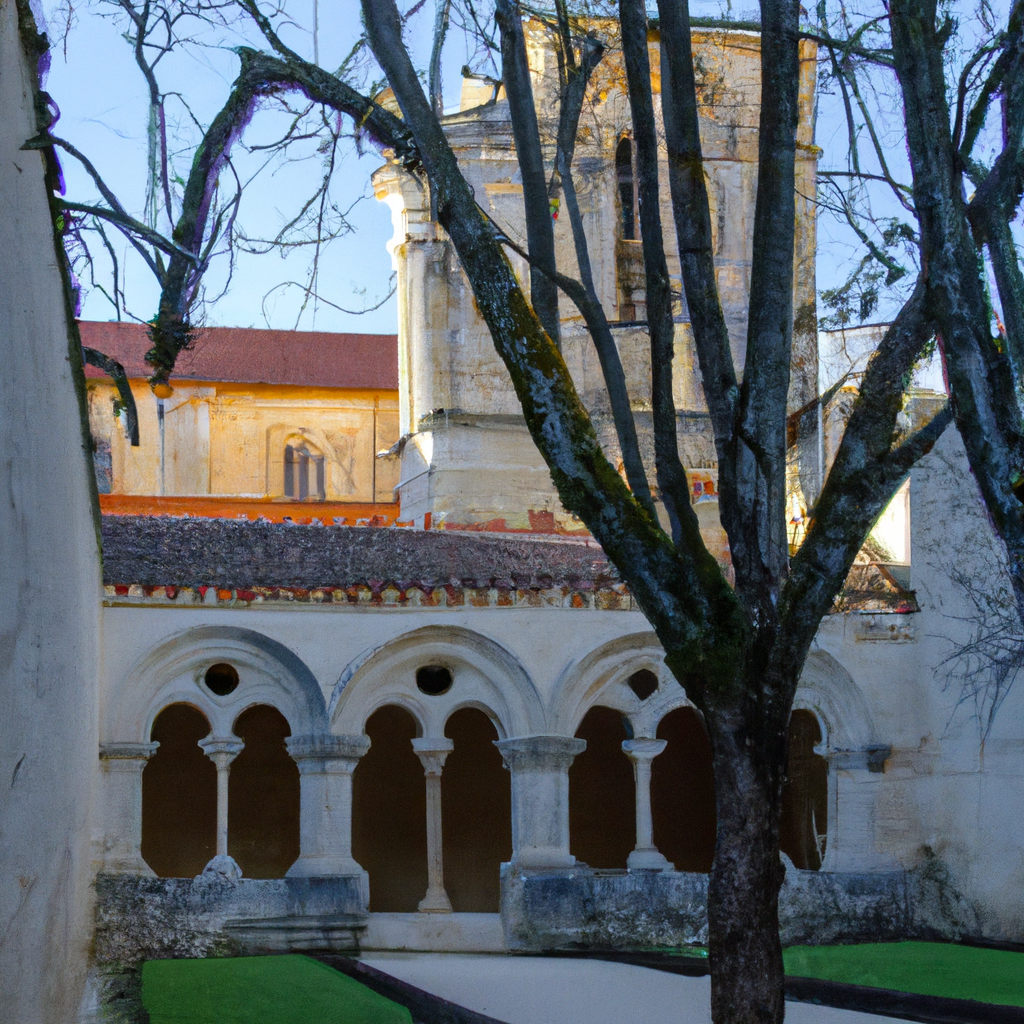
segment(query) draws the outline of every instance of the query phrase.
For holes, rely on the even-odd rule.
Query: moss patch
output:
[[[827,980],[892,990],[1005,1005],[1024,1006],[1024,953],[929,942],[900,942],[841,946],[797,946],[784,951],[786,975]]]
[[[142,974],[142,1000],[153,1024],[311,1024],[412,1024],[409,1010],[375,993],[354,980],[313,959],[298,954],[263,957],[157,960],[145,963]]]

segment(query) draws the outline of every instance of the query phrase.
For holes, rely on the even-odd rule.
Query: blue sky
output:
[[[65,32],[67,0],[62,0],[45,11],[54,50],[47,86],[62,112],[55,130],[87,153],[130,211],[141,215],[145,191],[147,106],[143,82],[115,18],[101,16],[113,6],[93,0],[75,8],[70,31]],[[300,250],[288,256],[240,254],[228,292],[206,308],[208,324],[377,332],[395,331],[397,316],[394,297],[374,312],[354,316],[313,300],[300,316],[301,290],[284,282],[306,280],[309,253]],[[387,294],[391,268],[385,245],[392,233],[389,210],[371,197],[370,176],[382,159],[372,148],[360,155],[348,145],[334,175],[333,193],[340,206],[347,209],[353,232],[332,242],[322,257],[317,289],[328,301],[352,310],[373,305]],[[201,33],[201,42],[167,58],[160,72],[163,91],[181,94],[199,123],[208,124],[227,95],[239,65],[232,47],[244,42],[259,45],[255,32],[240,18],[234,24]],[[312,143],[299,150],[312,160],[275,163],[259,171],[263,157],[236,149],[236,167],[243,178],[256,175],[246,189],[238,221],[253,236],[271,236],[297,212],[321,166]],[[361,31],[358,0],[320,1],[317,40],[321,65],[336,68]],[[855,239],[846,227],[825,216],[819,218],[818,286],[823,289],[841,281],[856,253]],[[837,95],[820,94],[816,141],[825,151],[819,166],[842,169],[849,148]],[[126,283],[131,311],[144,320],[155,312],[157,288],[147,269],[117,237],[117,251],[127,270]],[[290,45],[307,57],[313,57],[313,0],[288,0],[292,23],[281,31]],[[286,123],[282,114],[264,108],[254,119],[244,134],[247,145],[270,142]],[[891,117],[883,139],[894,174],[906,178],[906,157],[899,117]],[[457,104],[464,50],[455,36],[446,61],[446,105]],[[434,5],[429,0],[407,33],[419,59],[425,62]],[[92,185],[71,157],[62,158],[70,197],[89,197]],[[114,318],[113,308],[98,289],[88,290],[82,316],[102,320]],[[207,277],[208,295],[222,291],[229,263],[221,257]],[[185,107],[173,100],[170,106],[185,137],[196,136]],[[882,90],[873,101],[881,111],[896,112],[894,93]],[[875,209],[886,216],[899,210],[881,191]],[[692,5],[696,13],[715,13],[717,0]],[[965,38],[973,33],[972,21],[964,19]],[[883,306],[873,320],[892,313]]]

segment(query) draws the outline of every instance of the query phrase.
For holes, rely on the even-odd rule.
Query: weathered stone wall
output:
[[[347,877],[227,881],[219,877],[161,878],[100,874],[96,882],[96,923],[92,987],[86,1021],[107,1024],[148,1024],[149,1017],[141,1003],[141,965],[150,959],[251,955],[295,951],[353,952],[366,923],[357,880]]]
[[[18,1024],[69,1024],[79,1017],[91,930],[89,885],[92,874],[89,815],[97,762],[100,573],[95,499],[84,414],[84,380],[65,276],[48,201],[47,167],[41,150],[23,151],[22,144],[37,134],[37,58],[35,28],[27,1],[0,0],[0,363],[0,487],[0,708],[0,949],[0,1017]]]
[[[707,875],[676,872],[603,872],[580,868],[558,873],[521,873],[505,865],[502,876],[502,912],[507,946],[514,950],[577,949],[642,950],[707,943]],[[919,870],[866,873],[800,871],[789,867],[780,895],[780,933],[784,945],[890,941],[912,938],[955,939],[978,934],[978,920],[972,908],[949,884],[943,866],[934,862]]]

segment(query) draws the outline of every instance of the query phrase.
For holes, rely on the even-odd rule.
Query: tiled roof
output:
[[[104,583],[113,586],[252,588],[342,588],[363,584],[379,589],[392,582],[400,589],[458,587],[534,590],[565,586],[578,591],[620,585],[619,575],[596,542],[509,534],[490,534],[386,528],[285,524],[259,521],[160,516],[103,516],[103,553]]]
[[[398,389],[397,336],[212,327],[197,330],[193,347],[180,354],[172,379],[332,387]],[[153,371],[143,359],[151,344],[144,324],[80,321],[79,326],[83,344],[121,362],[130,378],[148,378]],[[87,377],[104,377],[103,371],[86,366]]]

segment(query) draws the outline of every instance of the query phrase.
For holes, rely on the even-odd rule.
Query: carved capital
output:
[[[568,771],[575,757],[586,748],[586,741],[578,738],[559,736],[531,736],[495,741],[495,745],[501,753],[506,768],[513,772],[523,772],[546,773]]]
[[[209,758],[213,760],[218,770],[226,769],[244,747],[244,742],[236,738],[227,738],[209,737],[197,742]]]
[[[649,763],[666,748],[668,742],[664,739],[638,738],[623,741],[621,745],[627,757],[636,764],[645,762]]]
[[[370,748],[370,740],[367,736],[347,735],[306,735],[288,737],[285,741],[287,750],[298,766],[300,773],[329,772],[351,773],[357,765],[359,760]]]
[[[440,776],[447,756],[454,748],[454,741],[446,737],[424,737],[411,739],[412,745],[424,768],[425,776]]]

